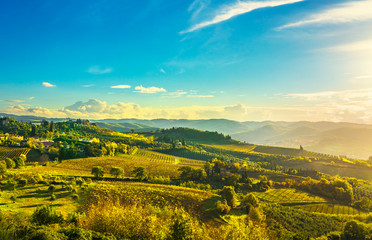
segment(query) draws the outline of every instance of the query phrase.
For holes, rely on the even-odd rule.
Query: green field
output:
[[[278,203],[282,205],[292,206],[306,211],[313,212],[332,214],[341,215],[339,214],[354,215],[359,215],[363,213],[356,209],[349,206],[341,205],[332,203],[321,197],[294,189],[272,189],[266,192],[260,192],[254,193],[258,198],[263,201]]]
[[[0,210],[17,213],[26,213],[26,215],[30,215],[38,206],[47,205],[55,206],[56,210],[67,216],[68,213],[72,212],[77,210],[78,203],[70,197],[74,194],[66,189],[62,188],[62,185],[56,185],[56,190],[53,192],[56,197],[52,202],[51,197],[52,192],[48,190],[49,186],[44,184],[30,184],[24,187],[18,187],[13,191],[2,191],[0,201]],[[15,200],[11,200],[12,196],[17,198]]]

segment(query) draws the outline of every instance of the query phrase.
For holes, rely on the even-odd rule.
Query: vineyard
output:
[[[0,160],[5,160],[3,159],[9,158],[14,159],[12,158],[18,157],[22,154],[27,155],[30,150],[30,148],[18,148],[6,147],[0,146]]]
[[[220,157],[220,156],[210,153],[206,152],[196,152],[183,149],[167,149],[165,150],[155,150],[158,152],[166,154],[171,155],[178,157],[191,159],[203,161],[209,161],[217,157],[221,158]]]
[[[334,214],[338,215],[341,214],[345,214],[352,215],[361,214],[361,212],[351,207],[337,204],[329,203],[326,199],[307,193],[293,189],[273,189],[266,192],[259,192],[255,194],[259,199],[265,201],[278,203],[282,205],[294,206],[294,207],[311,212],[325,213],[330,214]]]
[[[206,144],[202,144],[205,146],[220,149],[232,151],[243,152],[249,152],[253,151],[256,147],[255,145],[245,144],[232,144],[218,145]]]
[[[128,155],[124,154],[119,157],[96,157],[65,160],[61,163],[56,165],[44,167],[34,167],[32,171],[41,173],[46,172],[53,174],[73,175],[80,176],[91,176],[91,169],[96,166],[102,166],[106,175],[107,175],[112,167],[120,167],[124,169],[126,178],[131,176],[131,171],[136,167],[145,167],[150,176],[178,177],[180,173],[178,169],[181,165],[186,165],[199,168],[203,166],[204,162],[200,161],[182,158],[177,158],[164,154],[143,150],[139,150],[133,155]],[[26,168],[20,171],[28,171]]]
[[[349,206],[334,204],[310,204],[308,205],[296,206],[297,208],[311,212],[323,213],[327,214],[331,214],[342,215],[340,214],[349,215],[359,215],[364,213],[356,209]]]
[[[177,157],[170,155],[160,153],[146,150],[138,150],[136,154],[132,157],[137,160],[142,160],[159,163],[177,164],[186,165],[199,166],[203,166],[205,162],[203,161],[195,160],[182,157]],[[137,159],[136,156],[140,156]]]
[[[311,203],[326,203],[327,201],[326,199],[294,189],[273,189],[266,192],[261,192],[255,193],[258,198],[265,201],[274,202],[282,204],[290,204]]]

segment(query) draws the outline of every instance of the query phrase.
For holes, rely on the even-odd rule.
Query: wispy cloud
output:
[[[214,98],[214,95],[187,95],[187,97],[192,98]]]
[[[188,11],[191,12],[192,12],[191,20],[193,20],[209,5],[210,1],[211,0],[194,0],[190,6],[189,5]]]
[[[161,73],[166,74],[166,72],[162,67],[160,70]]]
[[[305,25],[316,24],[330,24],[345,23],[357,21],[363,21],[372,19],[372,0],[363,0],[361,1],[356,1],[343,3],[319,13],[311,15],[299,21],[293,23],[287,24],[279,28],[279,30],[287,28],[300,27]]]
[[[132,87],[129,85],[115,85],[117,86],[112,86],[109,88],[118,89],[128,89]]]
[[[367,99],[372,97],[372,89],[370,88],[368,89],[357,89],[353,90],[335,91],[314,92],[312,93],[295,93],[284,95],[288,97],[302,98],[306,100],[315,100],[330,99],[334,99],[347,101],[354,100]]]
[[[370,40],[359,41],[345,44],[329,48],[329,50],[339,52],[358,52],[362,51],[367,52],[372,52],[372,39],[368,39]],[[372,9],[371,11],[371,17],[372,15]]]
[[[372,75],[363,75],[355,77],[355,79],[371,79],[372,77]]]
[[[180,90],[173,92],[165,93],[161,96],[165,97],[172,98],[177,98],[188,94],[187,92],[182,90]]]
[[[31,100],[35,99],[35,97],[31,96],[33,97],[30,97],[27,99]]]
[[[83,85],[83,87],[87,88],[95,86],[95,84],[90,84],[86,85]]]
[[[13,100],[0,100],[1,102],[14,103],[20,103],[25,101],[21,100],[11,99]]]
[[[250,12],[257,9],[269,7],[274,7],[283,5],[290,4],[303,1],[304,0],[277,0],[275,1],[239,1],[230,5],[226,5],[217,11],[214,16],[211,20],[207,20],[194,25],[188,29],[180,32],[180,34],[188,33],[202,28],[222,22],[230,19],[236,16]]]
[[[88,73],[100,75],[98,74],[105,74],[113,72],[113,68],[102,68],[99,66],[94,66],[90,67],[87,71]]]
[[[135,88],[136,92],[145,93],[154,93],[161,92],[165,92],[167,91],[163,88],[154,87],[154,86],[146,88],[147,87],[140,86],[136,86]]]
[[[56,87],[56,85],[54,85],[48,82],[43,82],[42,85],[46,87]]]

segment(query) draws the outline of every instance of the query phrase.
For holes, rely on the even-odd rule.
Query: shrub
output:
[[[65,234],[64,235],[68,237],[69,240],[88,240],[92,239],[92,233],[89,231],[79,228],[71,228],[67,229],[63,229],[58,232]]]
[[[80,186],[80,187],[84,184],[84,180],[81,178],[77,178],[76,180],[76,184]]]
[[[61,223],[64,221],[63,217],[60,213],[58,214],[51,206],[47,205],[39,207],[34,211],[34,212],[31,217],[31,222],[32,222],[38,225],[45,225],[57,223]]]
[[[6,158],[5,161],[7,169],[11,169],[15,167],[15,162],[11,159],[10,158]]]
[[[56,232],[52,229],[50,229],[46,227],[38,227],[40,228],[30,230],[30,231],[27,235],[26,239],[29,240],[67,240],[65,236],[63,234]],[[25,236],[21,236],[22,238],[23,240]]]
[[[16,190],[15,189],[17,185],[17,182],[13,180],[9,180],[6,182],[5,189],[6,189],[10,191]]]
[[[15,202],[17,198],[15,195],[12,195],[10,198],[11,201]]]
[[[50,185],[48,188],[48,189],[50,192],[54,192],[56,189],[57,188],[53,185]]]
[[[28,182],[27,179],[22,178],[18,180],[18,184],[22,187],[26,186]]]
[[[74,194],[70,197],[72,197],[72,199],[76,201],[79,200],[79,195],[75,194]]]
[[[56,196],[53,192],[53,194],[51,194],[51,196],[50,200],[52,201],[56,200]]]

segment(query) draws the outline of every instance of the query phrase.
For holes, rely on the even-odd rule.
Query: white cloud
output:
[[[30,97],[27,99],[31,100],[35,99],[35,97]]]
[[[83,85],[83,87],[87,88],[95,86],[95,84],[90,84],[86,85]]]
[[[166,72],[162,67],[160,70],[161,73],[166,74]]]
[[[74,104],[63,108],[63,110],[67,110],[80,112],[85,113],[98,113],[103,112],[106,108],[107,107],[106,102],[104,102],[94,99],[90,99],[89,101],[85,102],[81,101],[77,102]]]
[[[299,21],[285,25],[279,28],[280,29],[290,28],[313,24],[330,24],[345,23],[359,21],[363,21],[372,19],[372,0],[363,0],[359,1],[348,2],[340,4],[333,8],[331,8],[319,13],[311,15]]]
[[[223,118],[241,121],[267,121],[265,120],[280,121],[343,121],[363,123],[372,123],[372,89],[368,90],[331,91],[327,92],[311,93],[290,95],[297,98],[292,105],[284,105],[275,107],[255,106],[249,106],[241,104],[218,106],[194,106],[171,108],[165,108],[145,107],[135,103],[125,103],[121,102],[110,105],[103,101],[95,99],[91,99],[85,102],[80,101],[66,107],[58,109],[48,109],[40,106],[34,107],[28,107],[24,105],[20,105],[12,106],[6,109],[1,109],[1,112],[23,115],[35,115],[47,117],[63,117],[97,119],[115,119],[128,118],[151,119],[161,118],[178,119],[196,119]],[[320,102],[306,102],[309,97],[316,97]],[[281,95],[276,97],[289,97]]]
[[[99,66],[94,66],[90,67],[87,71],[88,73],[100,75],[98,74],[105,74],[113,72],[113,68],[102,68]]]
[[[46,87],[56,87],[56,85],[54,85],[48,82],[43,82],[42,85]]]
[[[153,87],[155,86],[151,87],[147,87],[149,88],[143,87],[142,85],[140,86],[136,86],[135,88],[136,92],[145,93],[154,93],[161,92],[165,92],[167,91],[163,88]]]
[[[127,89],[132,87],[129,85],[115,85],[117,86],[112,86],[109,88],[118,89]]]
[[[230,5],[226,5],[217,12],[211,20],[207,20],[200,23],[196,24],[190,28],[179,33],[183,34],[190,32],[212,25],[228,20],[236,16],[250,12],[257,9],[269,7],[274,7],[294,3],[304,1],[302,0],[278,0],[274,1],[239,1]]]

